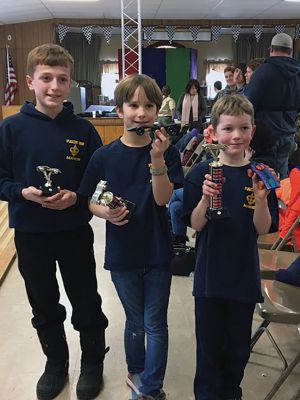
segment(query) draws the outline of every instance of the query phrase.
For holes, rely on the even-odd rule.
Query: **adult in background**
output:
[[[189,125],[189,130],[196,128],[200,131],[202,128],[202,121],[207,111],[207,105],[205,100],[201,92],[199,81],[195,79],[191,79],[187,84],[184,93],[180,97],[178,102],[176,111],[179,120],[181,120],[181,126]]]
[[[275,35],[272,39],[270,49],[270,56],[255,72],[252,77],[244,92],[254,106],[256,121],[266,125],[276,137],[275,152],[275,159],[276,169],[279,173],[281,179],[287,177],[288,171],[288,158],[291,151],[295,145],[294,135],[296,130],[295,122],[297,110],[300,109],[300,62],[292,58],[293,42],[291,37],[283,32]]]
[[[173,121],[173,116],[175,111],[175,107],[176,107],[174,99],[170,97],[171,93],[171,90],[169,86],[166,85],[162,87],[162,91],[163,99],[162,104],[158,113],[158,122],[163,126],[165,126],[172,123]]]

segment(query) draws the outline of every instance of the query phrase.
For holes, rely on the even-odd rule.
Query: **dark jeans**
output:
[[[92,228],[88,225],[69,231],[48,233],[28,233],[15,231],[15,241],[18,257],[19,270],[24,280],[28,298],[33,312],[32,325],[40,332],[46,331],[62,325],[66,317],[65,307],[59,303],[60,296],[58,284],[56,277],[56,262],[58,263],[66,293],[73,308],[71,321],[75,329],[79,331],[89,331],[105,329],[108,323],[107,319],[103,313],[101,307],[102,300],[97,291],[97,283],[95,269],[95,261],[93,251],[93,243],[94,239]]]
[[[125,311],[126,317],[126,321],[124,337],[126,358],[129,373],[134,374],[141,373],[141,380],[142,386],[139,388],[142,393],[155,396],[162,387],[167,363],[168,345],[168,336],[167,313],[171,281],[171,273],[169,270],[156,268],[149,269],[145,268],[145,270],[138,270],[119,272],[111,271],[112,280],[114,284]],[[147,345],[145,350],[145,333],[147,338]]]
[[[179,188],[174,190],[169,202],[168,209],[168,213],[170,218],[172,230],[173,234],[177,236],[182,236],[184,237],[186,235],[187,227],[185,223],[183,221],[181,217],[183,213],[183,188]]]
[[[214,298],[205,298],[195,297],[196,332],[197,348],[196,373],[194,383],[194,392],[196,400],[224,400],[238,398],[242,397],[242,391],[240,385],[244,374],[244,370],[250,355],[251,327],[254,309],[255,304],[248,304],[230,300]]]

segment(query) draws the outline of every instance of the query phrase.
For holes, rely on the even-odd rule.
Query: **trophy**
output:
[[[100,204],[105,205],[112,209],[125,206],[128,210],[129,212],[124,219],[129,220],[131,217],[133,213],[135,208],[135,204],[127,200],[120,199],[115,196],[112,192],[106,190],[107,188],[107,181],[101,180],[97,185],[96,189],[91,199],[91,203],[94,204]]]
[[[43,174],[45,179],[46,179],[46,183],[38,188],[43,191],[43,196],[49,197],[54,195],[60,191],[61,190],[57,187],[53,187],[52,184],[51,175],[61,173],[61,171],[60,170],[56,168],[52,168],[48,166],[37,166],[36,168],[37,172],[39,172]]]
[[[209,220],[222,219],[227,218],[230,216],[227,209],[224,208],[222,202],[222,195],[223,175],[222,164],[219,160],[219,154],[221,150],[225,150],[228,146],[223,144],[204,144],[203,146],[204,150],[208,153],[213,157],[213,162],[209,163],[210,170],[210,174],[213,182],[217,184],[220,192],[217,196],[211,196],[210,200],[210,204],[206,212],[206,218]]]

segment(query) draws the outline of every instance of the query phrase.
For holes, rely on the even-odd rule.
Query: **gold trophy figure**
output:
[[[35,171],[39,172],[43,174],[45,179],[46,179],[46,183],[42,186],[42,185],[38,188],[43,191],[43,196],[49,197],[54,195],[60,191],[61,190],[57,187],[53,187],[52,184],[51,175],[54,174],[56,175],[62,172],[60,170],[56,168],[52,168],[48,166],[37,166]]]
[[[129,211],[129,214],[126,215],[125,219],[130,219],[135,208],[135,204],[127,200],[120,199],[115,196],[112,192],[108,191],[106,191],[107,187],[107,181],[101,180],[97,185],[96,189],[91,199],[91,203],[94,204],[100,204],[105,205],[112,209],[125,206]]]
[[[219,160],[219,154],[221,150],[225,150],[228,146],[223,144],[204,144],[203,146],[204,150],[212,156],[213,160],[209,165],[210,169],[210,174],[213,182],[217,184],[220,191],[219,194],[210,198],[210,204],[206,212],[206,218],[209,220],[228,218],[230,216],[227,209],[223,207],[222,196],[223,174],[223,170],[222,168],[223,164]]]

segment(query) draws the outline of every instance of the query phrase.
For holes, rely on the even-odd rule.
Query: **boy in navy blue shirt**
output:
[[[220,152],[219,159],[223,166],[223,172],[225,179],[222,192],[223,205],[227,208],[230,216],[223,219],[207,220],[206,213],[211,197],[221,194],[219,184],[212,182],[209,172],[209,160],[198,164],[189,172],[184,185],[184,210],[186,222],[198,232],[194,284],[197,350],[197,363],[194,390],[196,400],[239,400],[242,396],[240,385],[250,353],[251,327],[255,303],[263,300],[261,296],[259,263],[257,247],[257,236],[274,230],[277,220],[277,202],[274,191],[270,192],[259,182],[256,176],[249,177],[249,161],[245,154],[255,130],[253,123],[253,106],[244,96],[226,95],[217,101],[213,107],[211,121],[214,132],[214,140],[229,146]]]
[[[174,187],[182,186],[183,174],[177,149],[170,145],[164,129],[156,130],[153,141],[148,133],[140,135],[128,129],[153,125],[162,101],[161,93],[155,81],[146,75],[132,75],[123,79],[118,85],[115,91],[115,97],[118,115],[124,119],[124,133],[121,138],[96,151],[88,166],[79,193],[91,196],[100,180],[107,180],[107,189],[115,195],[136,204],[134,212],[128,221],[127,216],[129,212],[125,206],[112,209],[104,205],[90,204],[90,210],[99,217],[106,219],[106,237],[105,268],[111,271],[111,276],[125,311],[126,316],[125,337],[125,349],[128,372],[127,384],[133,389],[132,398],[162,400],[166,398],[162,389],[167,360],[168,344],[167,311],[171,280],[170,264],[172,256],[172,244],[165,207],[171,196]],[[147,336],[147,346],[145,350],[145,336]]]
[[[86,400],[94,398],[102,387],[103,362],[105,353],[105,340],[104,333],[108,322],[101,308],[101,298],[98,294],[93,251],[93,232],[88,222],[92,216],[86,205],[86,200],[77,195],[76,191],[91,155],[102,143],[96,131],[90,123],[74,115],[72,103],[62,103],[67,98],[70,88],[73,59],[67,51],[58,45],[46,44],[33,49],[28,56],[27,68],[28,74],[26,78],[29,89],[35,92],[36,104],[25,102],[19,113],[2,121],[0,128],[0,199],[8,202],[10,227],[15,228],[15,241],[18,257],[18,266],[25,283],[27,294],[33,313],[32,323],[37,332],[43,351],[47,358],[45,370],[37,384],[36,392],[39,400],[48,400],[57,396],[63,388],[67,380],[69,355],[64,328],[66,313],[65,307],[59,303],[60,294],[56,277],[56,262],[58,263],[67,295],[73,308],[71,320],[75,330],[79,331],[82,352],[80,377],[77,386],[77,395],[79,399]],[[45,183],[44,176],[37,171],[37,167],[46,165],[58,169],[62,172],[53,179],[53,187],[61,186],[59,192],[53,196],[45,197],[39,187]]]

